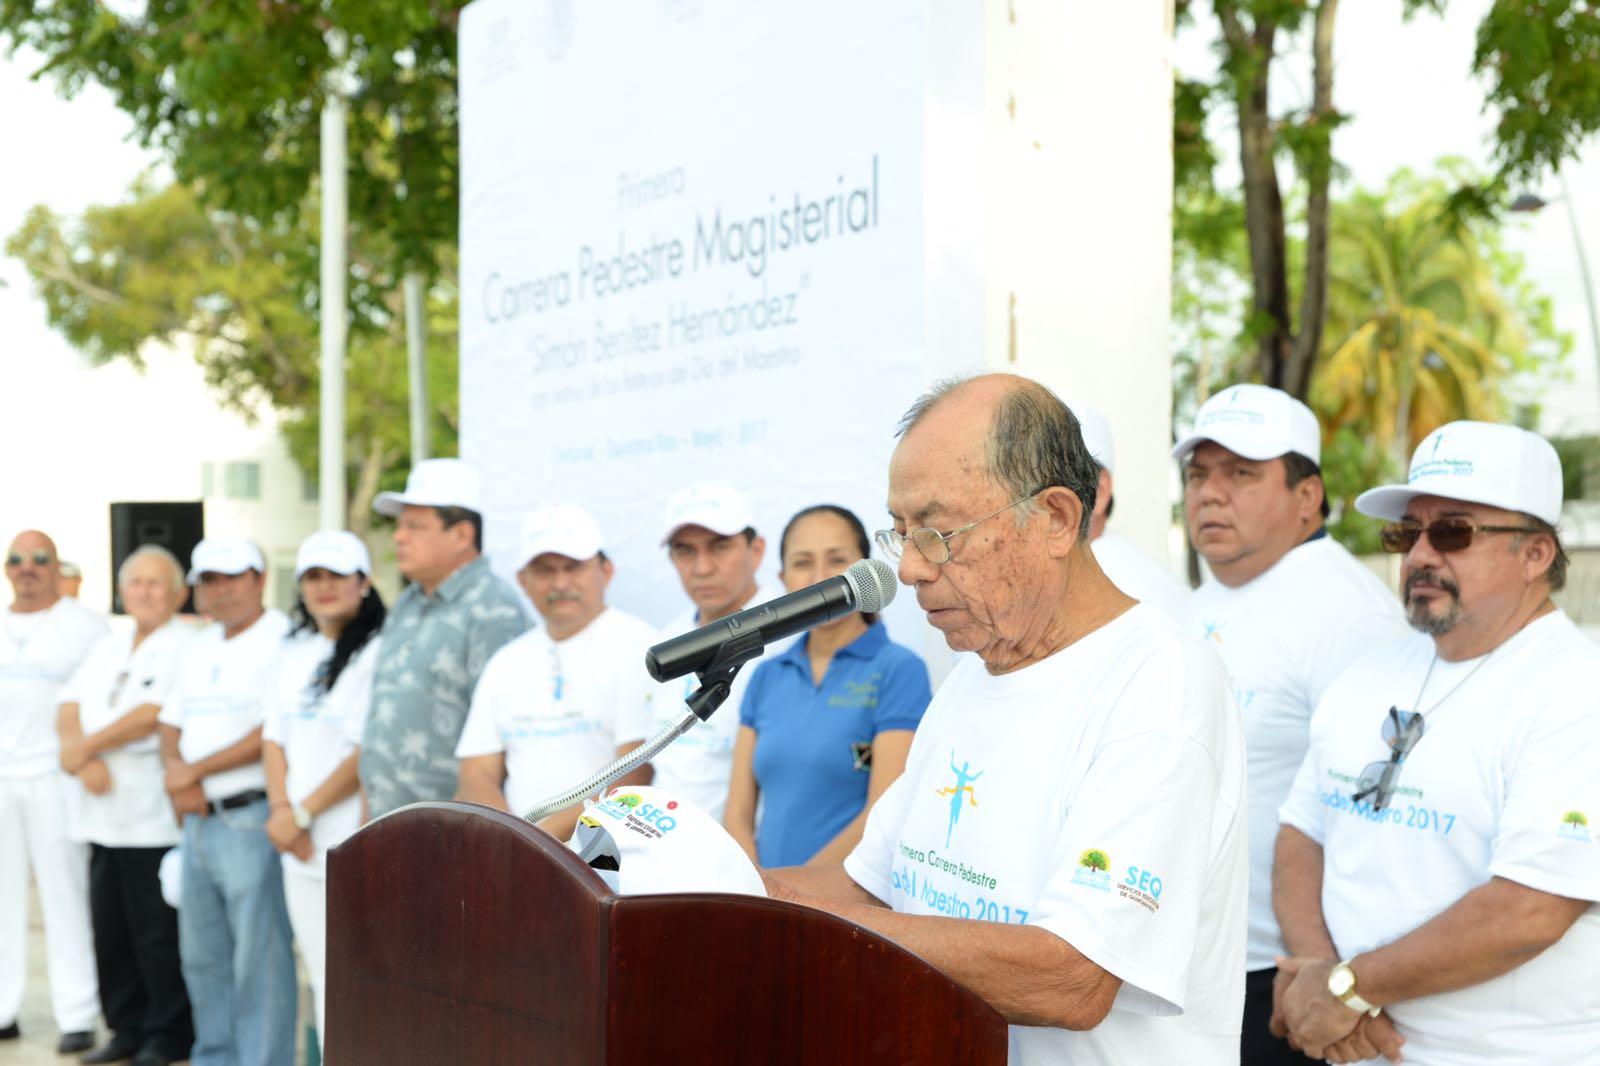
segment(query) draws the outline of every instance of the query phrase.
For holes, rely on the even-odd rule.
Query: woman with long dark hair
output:
[[[740,706],[740,719],[724,825],[759,865],[769,867],[842,862],[860,838],[871,806],[903,770],[912,735],[932,696],[926,667],[913,652],[889,641],[885,625],[874,616],[852,613],[816,628],[756,669]],[[780,540],[781,578],[790,592],[839,574],[869,553],[871,541],[857,516],[841,506],[823,504],[803,509],[790,520]],[[765,800],[759,826],[756,819],[758,800]]]
[[[357,771],[360,741],[371,693],[373,668],[385,613],[384,603],[370,581],[370,555],[360,539],[345,531],[321,531],[301,544],[295,565],[299,593],[294,627],[286,639],[275,691],[269,695],[263,733],[263,755],[271,813],[266,827],[270,839],[283,857],[285,899],[294,936],[311,979],[319,1043],[325,1039],[325,861],[327,851],[358,829],[360,814]]]

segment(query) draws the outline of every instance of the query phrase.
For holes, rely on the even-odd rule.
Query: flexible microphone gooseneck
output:
[[[877,613],[893,600],[898,588],[893,570],[881,560],[863,559],[851,565],[843,575],[830,578],[798,591],[726,617],[648,649],[645,667],[656,681],[665,681],[693,672],[698,674],[703,686],[689,697],[683,718],[662,728],[655,736],[575,786],[536,805],[521,817],[533,824],[600,791],[647,762],[698,722],[709,718],[729,693],[734,675],[744,663],[759,656],[767,645],[855,611]]]

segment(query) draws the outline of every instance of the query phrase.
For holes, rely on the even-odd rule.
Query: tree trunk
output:
[[[372,506],[383,473],[391,458],[386,452],[377,436],[369,441],[352,491],[348,500],[347,528],[364,539],[371,527]]]
[[[1293,345],[1289,313],[1283,204],[1274,159],[1276,137],[1269,108],[1268,81],[1274,46],[1276,24],[1263,17],[1248,34],[1230,5],[1217,4],[1234,75],[1240,81],[1237,90],[1241,166],[1244,190],[1245,218],[1251,266],[1253,326],[1258,332],[1257,368],[1263,384],[1282,388]]]
[[[1299,399],[1306,399],[1317,360],[1324,326],[1329,280],[1328,274],[1330,213],[1329,187],[1332,167],[1331,137],[1337,118],[1332,99],[1333,67],[1333,36],[1338,0],[1322,0],[1317,9],[1312,43],[1314,92],[1308,123],[1317,135],[1304,163],[1308,191],[1306,213],[1306,244],[1299,332],[1294,336],[1281,387]]]

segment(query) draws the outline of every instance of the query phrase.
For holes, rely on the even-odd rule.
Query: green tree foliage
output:
[[[318,438],[318,326],[315,247],[305,237],[314,228],[315,204],[264,225],[205,204],[182,183],[156,188],[140,182],[123,204],[91,208],[76,222],[37,206],[4,249],[24,263],[46,305],[49,322],[95,363],[123,359],[142,366],[147,345],[164,344],[192,351],[223,405],[249,416],[265,402],[281,415],[290,452],[303,469],[315,470]],[[366,530],[375,492],[402,481],[409,450],[407,372],[399,289],[391,270],[398,258],[387,242],[367,235],[351,242],[353,316],[348,354],[347,444],[354,469],[349,518],[351,529]],[[453,258],[438,260],[439,279],[430,288],[428,370],[434,447],[450,450],[456,437],[456,325]]]
[[[1217,248],[1202,237],[1208,225],[1236,210],[1243,220],[1248,310],[1238,321],[1235,345],[1251,354],[1250,377],[1306,397],[1322,352],[1329,291],[1330,189],[1337,172],[1335,141],[1338,128],[1353,118],[1333,107],[1333,50],[1339,0],[1177,0],[1180,27],[1216,38],[1218,61],[1215,75],[1178,84],[1175,109],[1175,237],[1180,265],[1188,255],[1204,259]],[[1486,85],[1486,102],[1499,117],[1495,133],[1495,172],[1452,191],[1451,208],[1459,212],[1493,213],[1507,201],[1507,190],[1531,182],[1572,155],[1583,138],[1600,128],[1600,0],[1497,0],[1480,25],[1470,74]],[[1240,190],[1217,190],[1211,172],[1222,151],[1207,140],[1207,116],[1219,107],[1228,113],[1238,133],[1237,153],[1242,177]],[[1298,108],[1276,105],[1271,96],[1272,72],[1286,62],[1310,66],[1310,99]],[[1405,15],[1445,12],[1448,0],[1395,0]],[[1297,181],[1287,197],[1279,176],[1282,164],[1290,164]],[[1301,231],[1297,255],[1289,227],[1291,219]]]
[[[314,5],[281,0],[244,3],[207,0],[151,0],[137,18],[118,14],[97,0],[0,0],[0,40],[40,52],[47,61],[39,75],[54,77],[69,94],[89,82],[101,84],[132,119],[140,138],[168,158],[178,179],[209,205],[262,225],[299,217],[319,166],[320,112],[331,82],[339,82],[349,96],[349,217],[384,237],[385,272],[396,276],[411,268],[431,276],[456,240],[458,209],[457,101],[455,67],[457,4],[454,0],[322,0]],[[346,56],[340,63],[329,47],[343,39]]]
[[[400,277],[415,270],[429,282],[429,371],[435,448],[453,446],[456,404],[454,268],[458,218],[456,47],[457,0],[322,0],[314,5],[285,0],[152,0],[141,9],[86,0],[0,0],[0,43],[25,46],[46,59],[36,76],[53,78],[69,95],[90,82],[103,86],[130,117],[142,142],[164,155],[178,181],[166,190],[141,186],[127,203],[92,210],[76,224],[37,210],[9,246],[32,270],[57,329],[93,359],[127,358],[138,364],[145,344],[187,341],[223,403],[248,414],[263,400],[282,414],[291,452],[307,471],[316,469],[318,220],[316,208],[321,110],[332,88],[347,98],[351,333],[347,369],[352,528],[365,528],[375,487],[401,480],[409,457]]]
[[[1442,179],[1420,180],[1404,170],[1380,193],[1359,190],[1332,209],[1329,311],[1310,396],[1337,459],[1325,472],[1330,498],[1341,510],[1333,531],[1354,548],[1376,547],[1375,523],[1355,513],[1352,502],[1362,489],[1389,477],[1403,477],[1414,447],[1437,426],[1461,418],[1504,422],[1512,417],[1508,386],[1518,377],[1558,364],[1570,346],[1570,338],[1555,331],[1550,300],[1535,293],[1522,276],[1522,260],[1504,250],[1496,223],[1452,209],[1451,184]],[[1459,165],[1446,163],[1445,174],[1464,175]]]

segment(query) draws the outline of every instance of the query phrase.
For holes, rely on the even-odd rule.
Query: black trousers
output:
[[[1286,1040],[1273,1036],[1269,1030],[1272,1007],[1273,984],[1278,971],[1275,968],[1247,973],[1245,1003],[1241,1039],[1241,1066],[1303,1066],[1307,1063],[1320,1063],[1321,1059],[1313,1059],[1290,1047]]]
[[[168,848],[127,848],[92,845],[90,862],[90,903],[101,1002],[106,1021],[115,1041],[134,1050],[149,1048],[171,1059],[187,1059],[194,1039],[189,1002],[180,966],[177,913],[161,897],[158,868]]]

